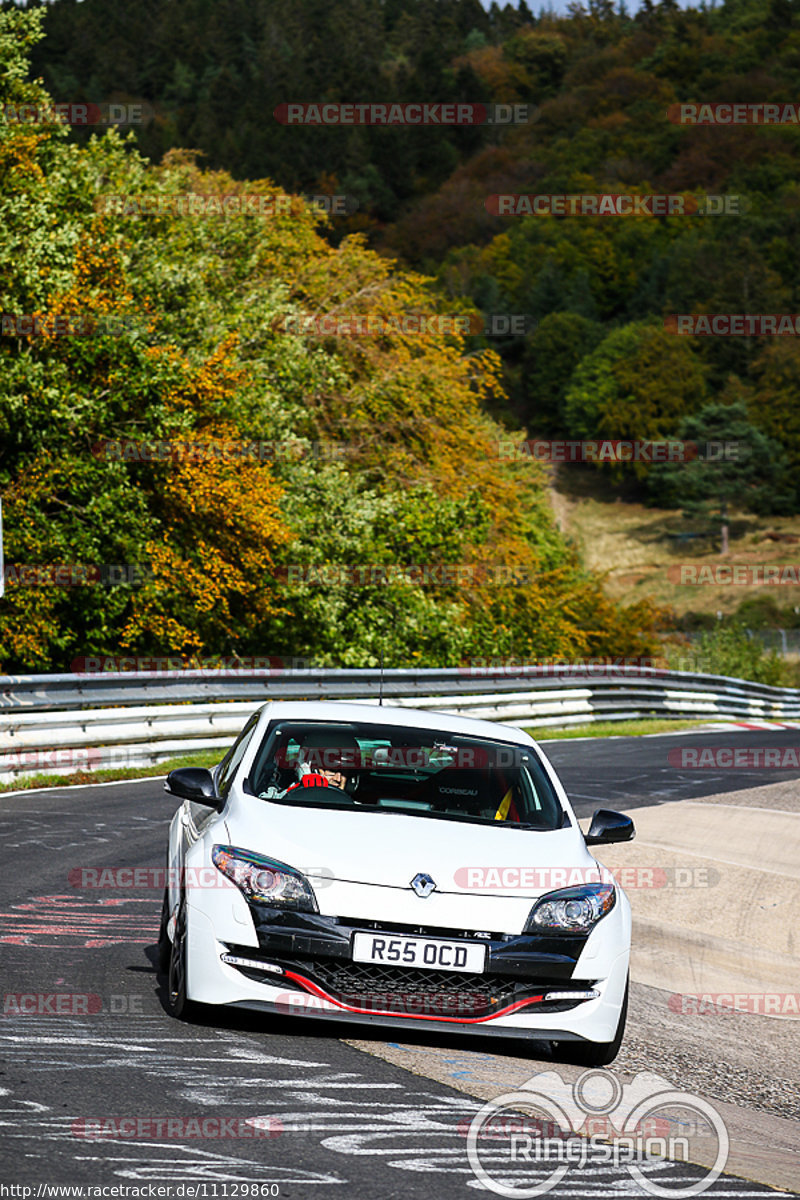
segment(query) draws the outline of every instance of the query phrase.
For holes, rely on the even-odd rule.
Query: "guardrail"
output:
[[[224,750],[256,706],[275,699],[353,700],[377,705],[380,691],[388,704],[457,713],[495,721],[551,727],[652,716],[800,720],[800,691],[714,675],[698,675],[646,667],[541,666],[387,670],[367,669],[238,670],[117,673],[89,676],[71,674],[0,677],[0,782],[38,773],[69,773],[86,768],[151,765],[191,750]]]

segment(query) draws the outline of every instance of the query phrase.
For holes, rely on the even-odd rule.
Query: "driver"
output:
[[[310,787],[319,786],[326,787],[330,786],[345,790],[346,776],[340,772],[327,769],[311,770],[307,763],[297,765],[296,772],[298,779],[287,788],[287,793],[299,787]]]
[[[359,747],[355,738],[341,731],[313,732],[307,736],[300,751],[295,769],[296,781],[287,788],[287,793],[301,787],[333,787],[346,792],[348,783],[347,768],[354,768],[359,763]]]

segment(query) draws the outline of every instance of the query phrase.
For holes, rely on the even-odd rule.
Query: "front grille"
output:
[[[528,989],[519,989],[518,980],[500,976],[476,976],[456,972],[434,971],[325,959],[313,959],[298,965],[298,972],[308,976],[336,999],[353,1007],[387,1011],[428,1013],[432,1015],[480,1016],[511,1003]]]

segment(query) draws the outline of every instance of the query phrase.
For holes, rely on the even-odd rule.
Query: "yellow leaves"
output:
[[[180,361],[178,355],[174,358],[184,377],[167,395],[167,406],[175,410],[191,412],[196,424],[201,427],[210,420],[214,420],[226,400],[232,399],[247,380],[247,371],[235,362],[234,353],[239,341],[237,333],[230,333],[198,369],[185,360]]]
[[[20,586],[8,588],[0,604],[0,671],[4,670],[2,660],[26,663],[31,669],[46,670],[50,665],[50,647],[58,638],[61,632],[56,600],[53,589]]]
[[[24,126],[5,126],[4,136],[0,138],[0,178],[3,184],[3,190],[6,194],[26,190],[28,181],[31,177],[39,184],[43,183],[45,178],[44,173],[36,158],[39,146],[47,140],[49,135],[45,132],[36,132]]]
[[[173,452],[179,462],[169,471],[163,485],[163,496],[171,524],[176,525],[192,518],[208,527],[214,528],[227,537],[234,537],[241,553],[247,553],[253,548],[283,544],[289,536],[279,519],[279,505],[282,489],[273,479],[270,469],[249,451],[247,440],[241,438],[234,427],[217,427],[213,433],[206,433],[184,440],[177,438],[172,439]]]
[[[292,536],[280,513],[281,488],[274,480],[269,466],[248,454],[247,445],[233,426],[219,425],[199,435],[172,439],[175,464],[167,465],[160,483],[163,534],[160,540],[148,543],[147,552],[154,578],[136,597],[131,618],[124,629],[122,645],[135,646],[155,640],[160,649],[185,652],[235,644],[239,637],[249,635],[258,622],[285,611],[275,600],[270,585],[274,551],[288,542]]]
[[[144,320],[148,317],[147,306],[137,302],[125,278],[121,244],[103,243],[96,229],[85,234],[76,247],[73,268],[73,279],[69,287],[53,294],[43,308],[33,313],[33,328],[29,335],[47,353],[68,352],[75,337],[89,337],[104,330],[104,318],[120,321],[131,315]],[[39,273],[46,278],[51,272],[46,267]]]

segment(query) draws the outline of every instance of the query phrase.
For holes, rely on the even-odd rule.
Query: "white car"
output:
[[[629,817],[600,810],[585,838],[554,770],[531,737],[512,726],[407,708],[335,702],[271,702],[252,714],[235,744],[214,771],[189,767],[171,772],[164,788],[183,801],[172,822],[158,959],[168,978],[169,1005],[174,1016],[187,1018],[194,1002],[407,1029],[461,1030],[551,1042],[556,1057],[589,1065],[608,1064],[619,1051],[626,1019],[631,919],[628,898],[586,850],[588,844],[629,840],[635,834]]]

